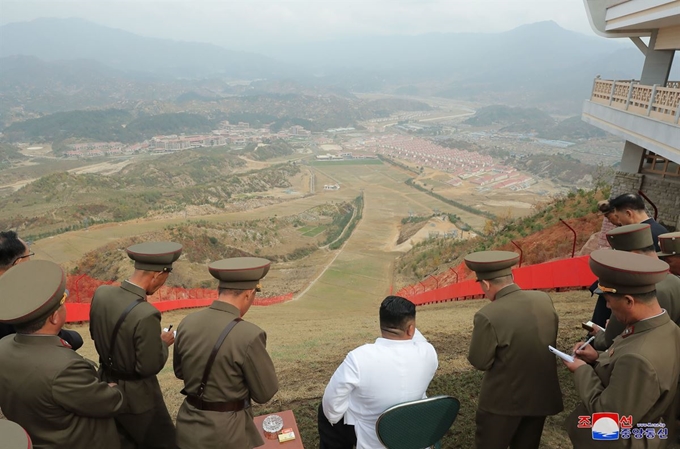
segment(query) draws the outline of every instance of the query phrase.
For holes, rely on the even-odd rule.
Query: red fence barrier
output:
[[[573,258],[554,261],[513,269],[514,281],[522,288],[528,290],[585,287],[590,286],[596,279],[595,275],[591,272],[588,263],[589,255]],[[414,291],[411,286],[403,288],[398,292],[417,305],[423,305],[449,301],[455,301],[469,299],[483,295],[481,288],[475,280],[467,280],[462,282],[451,284],[444,287],[410,295],[408,291]]]
[[[168,287],[164,286],[147,300],[161,312],[183,309],[209,306],[218,296],[216,289],[186,289],[178,287]],[[90,302],[96,288],[102,285],[118,285],[117,283],[100,281],[85,275],[67,277],[67,286],[70,294],[65,305],[67,310],[67,322],[89,322]],[[293,292],[288,294],[270,297],[256,298],[253,304],[255,306],[267,306],[288,301],[293,298]]]

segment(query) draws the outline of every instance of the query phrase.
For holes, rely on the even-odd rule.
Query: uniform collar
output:
[[[494,300],[498,300],[502,297],[522,289],[516,284],[513,283],[504,287],[500,290],[497,293]]]
[[[121,283],[120,288],[121,288],[140,297],[142,299],[146,300],[147,297],[146,292],[143,288],[137,285],[132,283],[128,280],[126,280]]]
[[[665,324],[671,320],[667,312],[665,310],[662,314],[639,321],[629,326],[625,329],[621,335],[624,338],[632,336],[630,335],[639,334],[651,330]]]
[[[20,334],[15,334],[14,339],[17,343],[38,346],[48,346],[69,347],[67,343],[61,339],[58,335],[42,335]]]
[[[219,311],[231,313],[237,317],[240,317],[240,310],[235,306],[231,304],[227,303],[223,301],[216,300],[211,304],[210,309],[218,310]]]

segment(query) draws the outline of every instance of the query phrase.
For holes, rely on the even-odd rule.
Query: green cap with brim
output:
[[[61,267],[53,262],[41,260],[31,260],[16,265],[11,268],[0,277],[0,322],[9,324],[18,325],[33,322],[54,312],[65,300],[66,277]]]
[[[265,258],[247,257],[239,257],[220,260],[209,264],[209,271],[212,276],[219,280],[219,287],[224,288],[238,290],[246,290],[259,288],[259,281],[266,276],[270,268],[271,262]]]
[[[639,294],[646,293],[656,290],[656,284],[665,279],[668,274],[669,265],[662,261],[645,255],[615,250],[602,249],[591,252],[589,263],[591,270],[598,278],[598,288],[595,293],[601,294],[605,293],[622,294]]]
[[[607,239],[612,249],[622,251],[627,251],[640,250],[654,245],[650,225],[641,223],[622,226],[611,230],[606,233]]]
[[[660,251],[656,253],[660,257],[666,257],[676,255],[680,255],[680,232],[673,232],[659,235],[659,241]]]
[[[487,280],[505,276],[512,274],[512,267],[518,263],[520,255],[516,253],[508,251],[483,251],[470,254],[465,256],[464,260],[468,268],[475,272],[478,280]]]
[[[171,242],[147,242],[130,246],[126,249],[129,258],[135,261],[135,269],[147,271],[153,271],[157,272],[170,271],[172,267],[173,262],[177,260],[180,256],[182,251],[182,244]]]
[[[0,444],[0,448],[7,449],[32,449],[33,447],[30,437],[26,431],[17,423],[4,419],[0,419],[0,433],[2,441]]]

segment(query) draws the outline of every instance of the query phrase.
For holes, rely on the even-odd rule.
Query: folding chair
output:
[[[441,439],[450,428],[455,420],[460,409],[460,401],[450,396],[443,395],[399,404],[391,407],[381,414],[376,423],[376,432],[381,443],[388,449],[404,449],[441,448]]]

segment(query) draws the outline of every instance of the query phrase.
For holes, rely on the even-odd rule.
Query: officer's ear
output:
[[[415,320],[413,320],[409,322],[405,331],[406,335],[410,338],[414,338],[413,337],[415,333],[416,325]]]
[[[48,322],[52,325],[56,326],[61,324],[61,315],[60,317],[61,312],[61,308],[65,306],[62,305],[59,307],[53,312],[48,316],[47,321]]]
[[[634,297],[630,295],[623,295],[621,299],[621,300],[627,308],[631,308],[634,306],[635,302]]]

